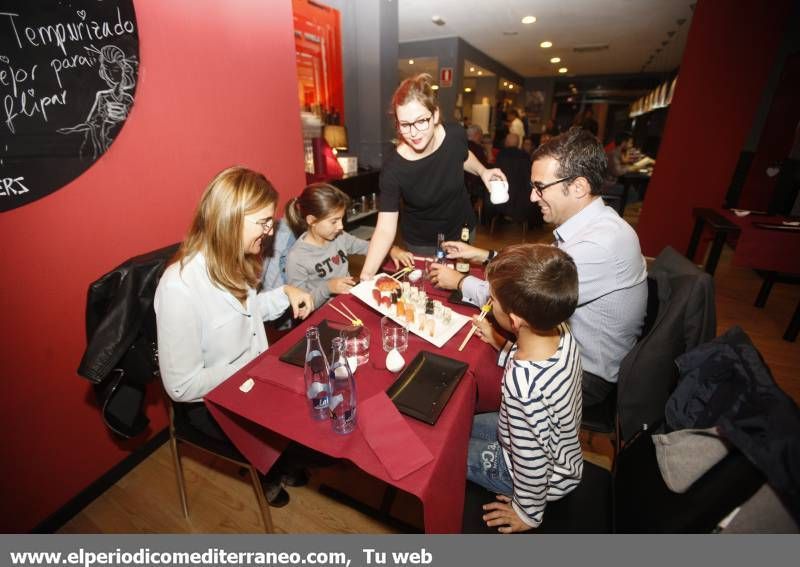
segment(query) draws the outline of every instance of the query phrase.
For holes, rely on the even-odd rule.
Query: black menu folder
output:
[[[299,340],[286,351],[279,356],[279,360],[302,368],[305,364],[305,359],[307,346],[307,340],[304,336]],[[330,358],[331,350],[331,345],[333,338],[338,337],[341,329],[345,326],[333,324],[326,320],[322,320],[318,325],[320,340],[322,347],[327,358]]]
[[[433,425],[435,424],[455,389],[468,368],[469,364],[427,351],[421,351],[409,364],[387,391],[387,395],[393,402],[401,413]]]

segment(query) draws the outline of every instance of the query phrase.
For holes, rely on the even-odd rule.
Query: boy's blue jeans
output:
[[[474,415],[471,436],[469,443],[467,462],[467,479],[493,492],[510,496],[513,494],[513,481],[506,464],[500,443],[497,438],[497,432],[498,412]]]

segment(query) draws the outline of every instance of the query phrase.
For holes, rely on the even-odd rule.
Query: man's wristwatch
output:
[[[483,263],[484,265],[488,265],[497,255],[497,251],[493,250],[489,250],[488,255],[486,259]]]

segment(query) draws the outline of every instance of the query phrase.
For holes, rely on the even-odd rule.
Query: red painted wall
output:
[[[3,389],[0,404],[0,428],[3,438],[0,531],[28,531],[126,456],[134,444],[119,444],[104,429],[88,383],[75,373],[84,348],[84,310],[87,284],[128,257],[181,240],[202,189],[216,171],[236,163],[264,171],[285,199],[300,192],[304,183],[302,139],[297,96],[291,1],[213,0],[139,0],[135,2],[139,29],[141,66],[135,104],[126,125],[108,152],[90,170],[61,190],[37,202],[0,215],[0,260],[2,331],[0,350]],[[147,411],[152,420],[150,435],[166,426],[164,407],[156,399]]]
[[[759,141],[758,147],[746,179],[738,205],[741,208],[756,210],[767,210],[775,191],[778,176],[768,177],[766,170],[777,162],[786,160],[792,148],[800,114],[800,53],[788,56],[785,62],[779,85],[773,97],[768,117]]]
[[[734,4],[718,0],[700,0],[696,5],[673,98],[659,151],[656,169],[647,191],[637,230],[645,254],[655,256],[668,244],[683,252],[687,247],[693,224],[691,213],[693,207],[718,207],[722,204],[770,72],[788,20],[791,0],[777,0],[767,3],[756,0],[740,0]]]

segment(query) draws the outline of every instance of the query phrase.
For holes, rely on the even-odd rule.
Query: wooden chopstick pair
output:
[[[486,304],[481,307],[481,313],[477,321],[483,321],[487,315],[491,310],[492,303],[492,299],[490,297]],[[474,323],[471,329],[461,344],[458,349],[459,352],[463,350],[468,341],[472,338],[477,329],[477,327]]]
[[[406,273],[410,273],[414,268],[410,266],[406,266],[404,267],[393,274],[389,275],[390,278],[397,280],[398,277]]]
[[[346,314],[331,303],[328,303],[329,306],[336,311],[351,323],[351,325],[358,326],[363,326],[363,321],[358,318],[343,302],[340,306],[350,314]]]

